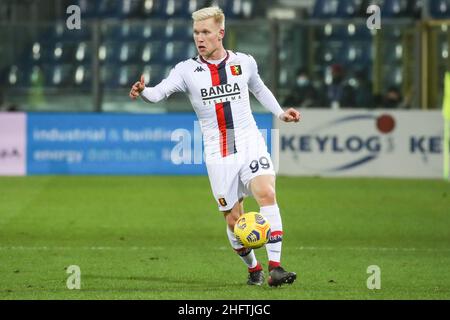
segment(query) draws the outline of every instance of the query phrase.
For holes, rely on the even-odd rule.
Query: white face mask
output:
[[[303,87],[309,84],[309,79],[307,77],[303,76],[299,76],[297,79],[297,84],[299,87]]]

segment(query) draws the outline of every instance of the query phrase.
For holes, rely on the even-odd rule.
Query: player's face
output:
[[[206,57],[211,57],[217,50],[221,48],[222,44],[222,39],[224,34],[224,30],[215,22],[214,18],[210,18],[205,20],[199,21],[195,21],[193,25],[193,32],[195,44],[198,51],[201,56]]]

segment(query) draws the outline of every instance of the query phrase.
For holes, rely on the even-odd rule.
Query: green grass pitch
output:
[[[225,223],[214,202],[207,177],[4,177],[0,178],[0,299],[252,299],[450,299],[450,183],[432,180],[346,179],[298,178],[277,177],[278,202],[282,213],[285,234],[283,244],[282,264],[288,269],[298,273],[297,283],[279,288],[246,286],[247,269],[230,247],[225,232]],[[81,268],[81,290],[68,290],[66,284],[69,275],[65,270],[72,264]],[[381,290],[367,289],[367,268],[372,265],[380,266]],[[255,252],[266,270],[268,257],[262,247]],[[247,199],[245,211],[259,209],[253,199]]]

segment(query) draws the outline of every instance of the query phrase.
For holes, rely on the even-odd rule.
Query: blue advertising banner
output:
[[[29,113],[27,119],[27,175],[48,174],[121,174],[206,175],[206,169],[203,159],[203,150],[201,134],[196,115],[192,113],[178,114],[91,114]],[[272,114],[257,114],[255,119],[260,129],[267,129],[268,145],[270,151],[270,130],[272,126]]]

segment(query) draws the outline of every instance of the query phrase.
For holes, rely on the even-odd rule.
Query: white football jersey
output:
[[[227,51],[227,57],[218,65],[207,62],[200,56],[178,63],[171,71],[167,78],[153,88],[146,88],[141,94],[144,100],[151,102],[157,102],[168,97],[175,92],[186,92],[198,118],[202,132],[206,153],[210,155],[219,154],[223,157],[239,152],[239,146],[243,145],[250,132],[254,133],[257,127],[251,111],[249,92],[250,90],[260,102],[264,106],[278,117],[283,111],[273,95],[260,78],[256,62],[252,56],[246,54]]]

